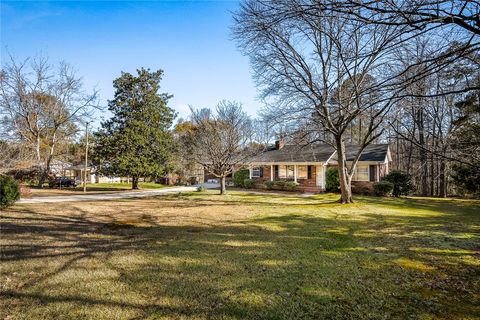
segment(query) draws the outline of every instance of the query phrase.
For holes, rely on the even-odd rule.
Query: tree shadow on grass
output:
[[[383,206],[389,208],[409,210],[423,210],[446,214],[474,214],[480,212],[480,200],[449,199],[433,198],[409,197],[392,198],[384,197],[377,197],[359,196],[355,198],[365,203]]]
[[[308,318],[313,319],[325,318],[360,319],[419,317],[423,315],[465,317],[479,311],[475,303],[475,291],[479,285],[470,283],[479,270],[459,259],[437,274],[443,259],[459,257],[454,251],[437,253],[408,250],[411,245],[423,246],[432,236],[411,234],[411,228],[418,226],[432,233],[443,231],[448,219],[435,217],[382,218],[377,214],[364,214],[361,220],[326,218],[319,215],[288,214],[275,216],[264,216],[220,224],[175,226],[161,224],[154,215],[142,214],[141,219],[147,226],[118,223],[114,214],[109,222],[96,221],[88,211],[78,210],[74,216],[38,213],[26,206],[19,212],[6,212],[2,218],[2,239],[8,242],[2,249],[2,272],[10,276],[18,263],[29,268],[41,266],[47,269],[25,278],[21,285],[8,287],[3,292],[3,299],[18,301],[8,308],[8,312],[21,312],[27,315],[48,314],[61,311],[66,318],[74,318],[86,306],[95,313],[99,307],[114,310],[122,317],[123,310],[129,310],[140,318],[167,316],[172,317],[278,319]],[[476,242],[466,239],[452,237],[451,247],[461,248]],[[470,231],[466,223],[463,228],[448,231],[450,235]],[[203,205],[201,200],[188,203],[188,208]],[[87,282],[86,289],[77,288],[79,281]],[[455,299],[463,301],[461,307],[455,306]],[[270,204],[258,200],[255,206]],[[442,248],[443,243],[435,243],[436,248]],[[96,318],[109,318],[98,313]]]

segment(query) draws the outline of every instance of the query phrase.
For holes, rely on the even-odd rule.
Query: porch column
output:
[[[326,181],[325,172],[325,166],[323,165],[317,165],[316,167],[315,165],[316,173],[316,186],[321,187],[319,188],[324,189],[325,187],[325,179]]]
[[[297,183],[297,165],[294,165],[294,182]]]
[[[251,165],[249,168],[249,179],[252,179],[253,175],[253,171]]]
[[[270,181],[274,181],[274,172],[273,165],[271,165],[271,166]]]

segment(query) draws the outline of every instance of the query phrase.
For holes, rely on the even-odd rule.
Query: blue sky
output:
[[[161,91],[175,95],[169,104],[184,117],[188,115],[188,104],[197,107],[214,107],[220,99],[240,100],[249,114],[255,115],[261,104],[256,98],[257,93],[251,77],[248,59],[239,53],[234,42],[230,40],[231,12],[239,6],[235,1],[160,1],[63,1],[51,2],[29,1],[7,1],[1,0],[1,44],[2,64],[9,52],[19,58],[40,55],[48,56],[52,64],[62,60],[71,64],[83,78],[86,89],[96,87],[100,90],[101,103],[106,105],[106,100],[113,97],[112,80],[119,76],[121,71],[133,72],[140,67],[165,70]]]

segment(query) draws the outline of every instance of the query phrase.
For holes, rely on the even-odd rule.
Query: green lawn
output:
[[[87,189],[91,191],[102,190],[107,190],[105,189],[114,190],[127,190],[131,189],[131,183],[95,183],[93,184],[87,184]],[[139,187],[142,189],[157,189],[166,187],[165,185],[159,184],[152,182],[139,182]],[[83,190],[83,185],[79,185],[76,189],[79,190]]]
[[[76,188],[53,188],[45,187],[41,189],[37,188],[31,188],[31,196],[36,197],[54,196],[83,194],[83,185],[79,184]],[[131,183],[99,183],[95,184],[87,184],[87,191],[89,194],[106,193],[119,192],[131,190]],[[147,189],[158,189],[172,186],[163,185],[151,182],[140,182],[139,184],[140,190]]]
[[[387,199],[358,196],[355,205],[336,204],[337,195],[321,195],[310,197],[263,195],[232,192],[224,198],[209,191],[152,198],[116,201],[51,204],[17,205],[1,213],[1,242],[2,246],[0,319],[300,319],[480,319],[480,201],[418,198],[410,199]]]

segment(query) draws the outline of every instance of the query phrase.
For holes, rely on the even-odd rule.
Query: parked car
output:
[[[49,182],[49,187],[51,188],[58,187],[62,188],[63,187],[75,187],[77,186],[77,182],[73,179],[66,177],[57,177],[50,181]]]

